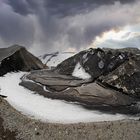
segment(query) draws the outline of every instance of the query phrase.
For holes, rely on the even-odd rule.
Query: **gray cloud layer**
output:
[[[0,0],[0,47],[5,47],[15,43],[27,46],[32,51],[35,53],[38,53],[46,51],[66,50],[69,48],[74,48],[78,49],[83,48],[90,44],[94,38],[96,36],[107,30],[121,26],[124,26],[128,24],[133,24],[139,22],[139,17],[140,15],[138,11],[140,7],[140,2],[137,0],[106,0],[108,1],[102,0],[69,0],[70,1],[62,0]]]

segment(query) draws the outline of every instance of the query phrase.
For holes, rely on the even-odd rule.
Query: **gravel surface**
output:
[[[140,121],[138,120],[127,120],[108,122],[79,123],[75,124],[60,124],[48,123],[44,123],[38,120],[32,119],[31,119],[17,111],[7,103],[4,99],[0,98],[0,140],[52,140],[140,140]]]

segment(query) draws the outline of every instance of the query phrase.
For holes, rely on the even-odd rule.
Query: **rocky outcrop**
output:
[[[84,68],[87,73],[91,75],[94,80],[100,76],[104,74],[107,74],[115,69],[127,60],[128,58],[129,53],[121,51],[115,51],[115,52],[108,50],[110,51],[105,51],[101,49],[92,49],[91,47],[91,49],[83,51],[75,55],[74,56],[67,59],[58,65],[55,70],[56,71],[61,74],[69,75],[73,75],[72,74],[77,63],[81,63],[79,64]]]
[[[89,108],[95,109],[99,109],[105,111],[114,112],[129,113],[131,114],[136,113],[140,113],[139,103],[140,99],[139,89],[140,83],[140,52],[138,49],[134,49],[130,48],[131,49],[121,49],[117,50],[109,49],[90,49],[79,53],[67,59],[58,65],[55,69],[51,70],[44,70],[31,72],[30,74],[23,77],[22,80],[21,85],[39,94],[49,98],[65,100],[75,102]],[[71,76],[73,72],[77,63],[79,63],[87,73],[91,75],[91,79],[82,79]]]
[[[36,83],[40,83],[41,85],[45,85],[49,90],[54,91],[61,91],[67,89],[69,87],[73,87],[82,86],[80,85],[87,83],[89,83],[93,80],[89,79],[85,80],[76,78],[72,76],[62,75],[51,70],[44,70],[40,71],[36,71],[32,72],[28,75],[27,75],[25,79],[22,80],[28,81],[28,79],[34,81]]]
[[[45,68],[45,65],[43,64],[42,63],[39,59],[27,51],[24,47],[18,45],[14,45],[8,48],[0,48],[0,76],[1,76],[7,73],[7,72],[16,71],[25,71],[36,70],[40,69]]]
[[[95,78],[99,76],[100,76],[103,71],[104,63],[103,59],[105,55],[105,53],[100,49],[94,50],[96,49],[88,49],[90,50],[83,51],[75,55],[74,56],[67,59],[61,63],[57,66],[56,71],[61,74],[69,75],[73,75],[72,74],[77,63],[81,63],[80,64],[85,70],[85,71],[91,75],[92,75],[93,78]],[[99,68],[98,66],[99,64]]]
[[[136,48],[132,48],[114,49],[105,48],[103,49],[91,49],[84,51],[83,51],[72,57],[66,60],[57,66],[56,70],[58,73],[71,75],[75,66],[75,64],[79,62],[84,69],[88,73],[92,76],[93,81],[96,80],[101,83],[108,87],[109,86],[115,89],[125,93],[131,96],[137,97],[140,98],[140,71],[140,50]]]
[[[131,96],[133,96],[139,98],[140,98],[140,56],[139,54],[135,54],[128,58],[130,59],[118,67],[113,71],[107,75],[99,77],[99,81],[105,85],[107,85],[113,88],[115,88]]]
[[[36,93],[49,98],[58,99],[75,102],[84,106],[88,108],[104,110],[102,111],[108,111],[112,113],[116,112],[127,113],[131,113],[131,114],[140,112],[135,105],[136,104],[136,100],[131,97],[120,92],[106,87],[97,82],[92,82],[91,79],[87,80],[84,80],[73,77],[72,76],[62,75],[50,70],[44,70],[40,71],[31,72],[31,74],[23,76],[22,78],[22,82],[19,84],[35,92]]]

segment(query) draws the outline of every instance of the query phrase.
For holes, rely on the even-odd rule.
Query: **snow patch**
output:
[[[47,65],[49,67],[55,67],[63,61],[70,57],[74,55],[76,53],[69,52],[59,53],[61,52],[57,52],[55,53],[50,54],[46,54],[44,55],[39,57],[42,62],[43,63]]]
[[[91,77],[92,76],[88,74],[85,70],[80,64],[79,62],[78,62],[75,67],[74,72],[73,70],[72,76],[77,77],[83,79],[90,79]]]
[[[20,72],[18,73],[11,73],[7,74],[3,77],[0,77],[0,94],[2,94],[9,97],[5,98],[11,105],[22,113],[32,118],[39,119],[42,121],[46,122],[63,123],[69,123],[88,122],[108,121],[120,120],[123,119],[128,119],[129,117],[125,115],[117,114],[116,115],[101,113],[101,112],[89,110],[85,109],[81,106],[70,103],[64,101],[56,100],[49,99],[34,93],[29,90],[28,90],[21,86],[19,86],[20,80],[20,78],[26,73]]]

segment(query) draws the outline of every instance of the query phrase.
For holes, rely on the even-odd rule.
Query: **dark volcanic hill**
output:
[[[23,71],[38,70],[46,67],[45,66],[37,57],[36,57],[29,52],[23,47],[18,45],[14,45],[8,48],[0,48],[0,76],[1,76],[7,73],[7,72],[16,71]]]
[[[95,79],[104,74],[107,74],[115,69],[129,59],[130,53],[126,51],[116,50],[108,50],[107,52],[107,49],[105,50],[99,48],[95,49],[90,48],[90,49],[83,51],[75,55],[74,56],[67,59],[61,63],[56,67],[56,71],[61,74],[72,75],[73,72],[77,63],[81,63],[80,64],[85,70],[85,71],[91,75],[93,79]]]
[[[77,63],[80,63],[87,73],[90,74],[94,82],[96,80],[106,86],[109,86],[132,96],[135,96],[140,98],[140,50],[136,48],[131,48],[115,49],[111,49],[107,48],[101,49],[97,48],[99,49],[91,49],[83,51],[67,59],[61,63],[56,67],[55,71],[61,74],[72,75],[74,69]]]

